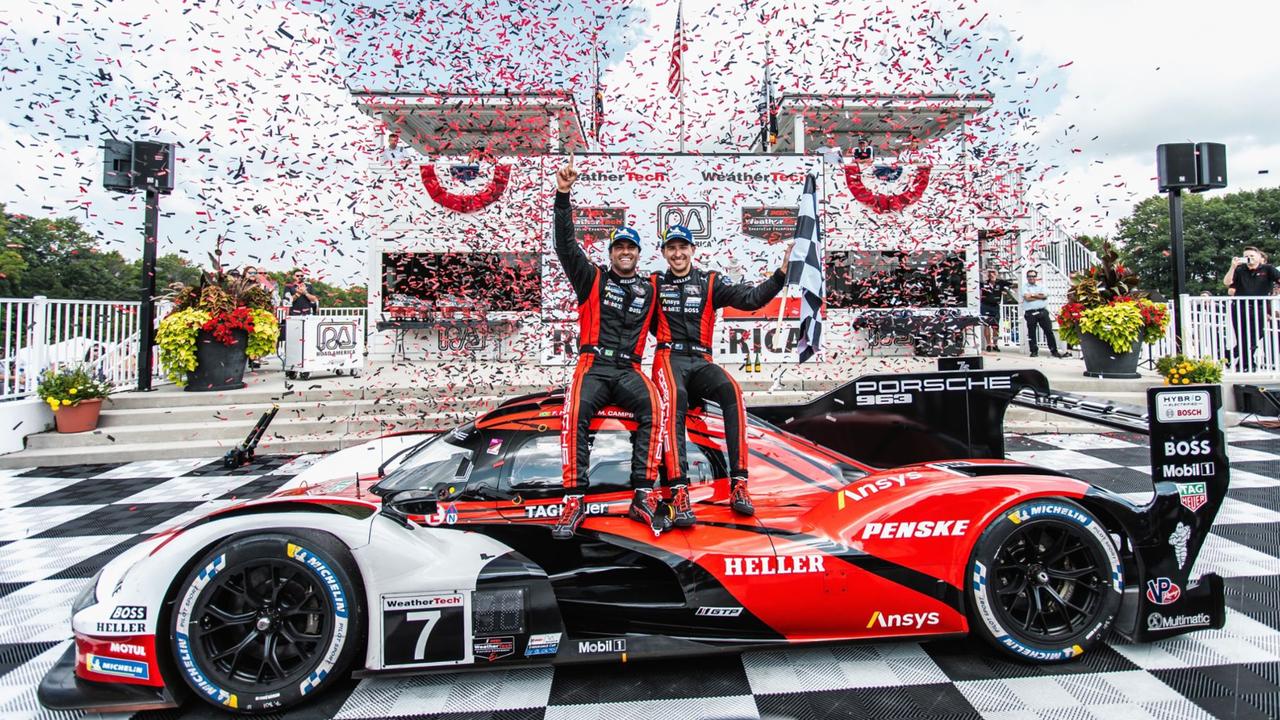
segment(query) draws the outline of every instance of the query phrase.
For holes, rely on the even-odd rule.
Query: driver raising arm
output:
[[[634,229],[623,225],[613,231],[609,248],[610,268],[593,264],[575,238],[570,193],[578,174],[571,159],[556,174],[557,191],[554,204],[554,240],[556,254],[572,285],[579,305],[578,310],[580,350],[572,381],[566,392],[561,435],[565,503],[552,535],[557,539],[571,539],[586,515],[581,488],[587,486],[590,466],[589,425],[594,416],[606,405],[617,404],[634,413],[636,424],[631,462],[631,482],[634,492],[629,515],[660,533],[670,525],[667,514],[660,511],[655,487],[659,465],[658,444],[653,436],[653,421],[660,415],[656,389],[639,368],[653,314],[655,293],[652,279],[637,276],[640,237]]]
[[[658,343],[652,373],[662,399],[662,431],[665,467],[672,490],[672,505],[675,511],[674,525],[686,527],[696,523],[687,489],[687,461],[685,441],[685,417],[691,397],[717,401],[722,411],[730,473],[730,502],[733,510],[747,516],[755,513],[748,491],[746,421],[740,387],[725,370],[711,361],[716,310],[727,307],[750,311],[765,307],[784,287],[786,275],[781,268],[758,284],[726,282],[719,273],[693,267],[693,236],[685,226],[676,225],[667,229],[662,252],[670,267],[665,273],[655,275],[659,300],[654,329]]]

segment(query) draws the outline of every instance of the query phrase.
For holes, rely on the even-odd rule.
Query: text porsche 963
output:
[[[748,427],[754,518],[730,512],[720,417],[714,407],[690,413],[688,445],[697,525],[659,535],[627,517],[631,419],[610,407],[595,420],[587,519],[573,541],[552,541],[550,530],[561,510],[560,394],[520,397],[449,433],[391,436],[328,456],[269,497],[230,507],[137,544],[107,564],[73,609],[74,644],[41,683],[40,698],[47,707],[115,710],[172,706],[189,694],[222,709],[248,713],[275,711],[306,701],[341,676],[629,660],[719,652],[786,644],[972,634],[1027,662],[1061,662],[1088,652],[1113,628],[1140,642],[1223,624],[1223,584],[1215,574],[1190,581],[1191,568],[1227,489],[1227,469],[1216,388],[1153,389],[1148,400],[1155,496],[1142,506],[1057,471],[1003,460],[1002,422],[1010,400],[1048,397],[1045,379],[1037,372],[976,371],[864,377],[803,406],[753,408]]]

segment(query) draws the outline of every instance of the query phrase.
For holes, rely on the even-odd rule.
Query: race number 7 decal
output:
[[[414,659],[421,662],[425,657],[428,640],[436,624],[441,616],[441,611],[437,610],[408,612],[405,620],[410,623],[423,622],[423,626],[414,649]]]
[[[382,600],[383,634],[383,667],[391,667],[454,664],[466,661],[469,642],[466,619],[469,611],[466,600],[467,596],[461,593],[441,594],[383,595]]]

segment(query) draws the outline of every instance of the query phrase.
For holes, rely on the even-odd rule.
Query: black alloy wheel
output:
[[[250,536],[223,543],[199,562],[178,589],[172,619],[174,657],[180,673],[198,697],[221,709],[255,712],[285,709],[311,696],[345,672],[356,652],[360,616],[357,584],[344,546],[320,534],[289,533]]]
[[[1023,503],[1006,512],[984,530],[976,545],[971,562],[967,592],[973,630],[1010,656],[1041,662],[1059,662],[1073,659],[1103,639],[1119,606],[1122,593],[1121,565],[1113,543],[1106,530],[1093,515],[1075,503],[1059,498]]]

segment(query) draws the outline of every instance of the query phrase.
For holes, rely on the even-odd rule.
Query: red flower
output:
[[[213,316],[200,329],[212,333],[215,339],[226,345],[234,345],[236,340],[233,334],[233,330],[243,330],[250,334],[254,332],[253,316],[249,308],[241,306],[228,313],[220,313]]]

